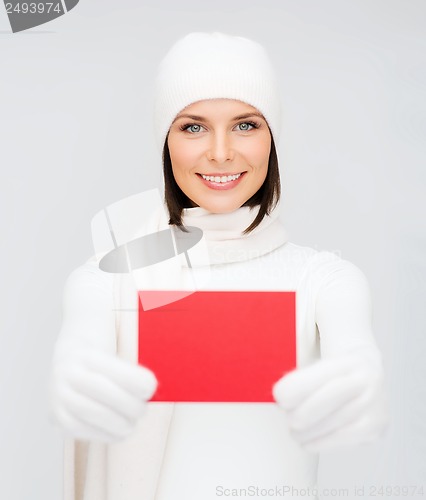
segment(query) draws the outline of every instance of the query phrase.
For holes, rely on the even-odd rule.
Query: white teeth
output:
[[[241,175],[241,173],[238,174],[229,176],[206,176],[202,174],[201,174],[204,179],[209,181],[213,181],[219,183],[223,183],[232,181],[238,179]]]

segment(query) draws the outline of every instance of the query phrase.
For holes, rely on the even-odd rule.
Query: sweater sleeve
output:
[[[56,346],[56,355],[61,351],[65,354],[72,347],[81,347],[86,348],[91,347],[112,353],[116,353],[116,340],[115,317],[113,294],[114,275],[100,270],[95,260],[91,258],[87,262],[73,270],[67,278],[64,286],[62,300],[62,324]]]
[[[360,347],[372,347],[377,348],[372,327],[372,298],[369,283],[364,273],[354,264],[330,252],[317,252],[313,263],[316,286],[315,317],[320,339],[321,357],[332,357]]]

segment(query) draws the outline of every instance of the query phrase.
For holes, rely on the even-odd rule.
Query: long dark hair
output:
[[[256,193],[241,206],[254,207],[260,205],[259,211],[256,217],[253,221],[242,233],[247,234],[257,227],[261,222],[265,216],[270,214],[277,204],[281,195],[281,189],[277,155],[272,133],[271,135],[271,145],[268,163],[268,169],[266,177],[262,185]],[[184,231],[186,231],[182,222],[182,210],[192,206],[191,201],[177,184],[172,171],[172,166],[168,144],[168,135],[167,135],[164,146],[162,155],[165,190],[165,200],[170,216],[168,223],[179,227]]]

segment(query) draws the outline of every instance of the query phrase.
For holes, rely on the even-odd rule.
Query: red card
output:
[[[144,311],[139,299],[139,363],[154,371],[158,381],[158,388],[151,401],[196,402],[273,402],[272,385],[287,372],[296,367],[295,292],[269,291],[197,291],[179,300],[154,309]],[[143,295],[169,293],[160,291],[143,291]]]

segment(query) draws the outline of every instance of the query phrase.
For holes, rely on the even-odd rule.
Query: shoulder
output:
[[[360,267],[351,261],[344,258],[338,253],[325,250],[320,251],[315,251],[315,253],[310,256],[308,263],[309,270],[312,276],[319,285],[324,286],[331,283],[337,284],[340,283],[353,283],[357,282],[367,285],[367,277]]]
[[[306,279],[314,290],[324,290],[331,286],[358,284],[358,286],[368,287],[368,281],[366,275],[356,264],[349,260],[343,258],[340,253],[327,250],[318,250],[312,247],[299,245],[288,242],[279,249],[280,260],[283,264],[293,268],[299,268],[301,278]]]
[[[330,317],[339,318],[346,321],[350,318],[353,324],[359,324],[360,318],[366,318],[370,321],[372,310],[372,295],[370,285],[367,277],[363,270],[351,261],[343,258],[339,254],[329,251],[317,251],[309,259],[308,266],[316,312],[316,319],[320,321]]]
[[[104,291],[108,293],[113,290],[114,282],[114,274],[103,271],[99,268],[99,260],[94,255],[85,262],[72,270],[66,278],[65,286],[65,290],[84,287],[89,287]]]
[[[280,261],[288,265],[299,265],[306,269],[307,272],[314,274],[318,277],[334,271],[338,269],[346,269],[357,267],[349,261],[342,258],[340,254],[325,250],[318,250],[312,247],[299,245],[291,242],[287,242],[273,252]]]
[[[268,255],[275,260],[279,260],[280,263],[285,265],[294,267],[300,265],[302,266],[307,264],[309,260],[317,251],[310,247],[306,246],[298,245],[289,241],[287,241]]]

